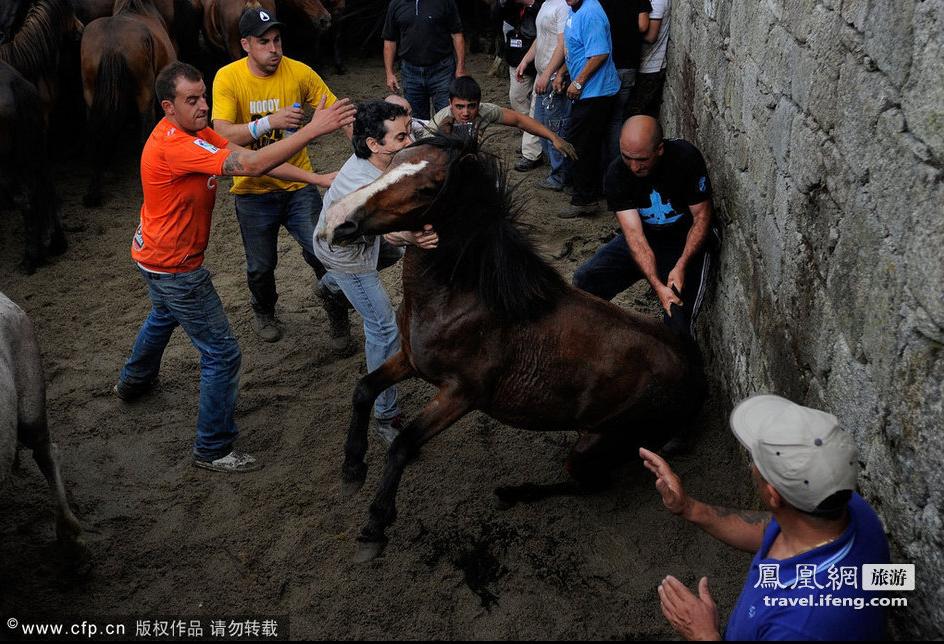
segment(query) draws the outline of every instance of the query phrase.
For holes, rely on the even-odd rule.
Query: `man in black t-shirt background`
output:
[[[611,107],[610,121],[604,143],[604,168],[619,156],[619,141],[625,113],[631,96],[639,66],[644,34],[649,30],[649,15],[652,10],[651,0],[599,0],[609,20],[613,47],[612,57],[621,83],[620,88]]]
[[[403,95],[411,104],[414,118],[426,120],[430,118],[430,99],[436,112],[448,105],[448,87],[453,78],[465,75],[465,45],[461,21],[455,0],[391,0],[388,6],[382,37],[384,41],[384,61],[387,88],[398,94],[400,87],[394,69],[394,62],[399,53]]]
[[[629,119],[623,127],[620,138],[620,157],[610,165],[605,175],[604,190],[610,209],[615,212],[623,232],[598,250],[592,258],[578,268],[574,276],[575,286],[608,301],[643,277],[650,283],[664,310],[666,324],[678,332],[694,336],[694,325],[709,278],[712,255],[709,248],[709,236],[716,233],[712,228],[711,189],[703,156],[691,143],[680,139],[664,140],[659,123],[651,116],[639,115]],[[673,304],[682,308],[673,315],[669,313]]]

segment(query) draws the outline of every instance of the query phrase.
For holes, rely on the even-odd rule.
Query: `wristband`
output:
[[[248,129],[251,136],[254,140],[258,140],[259,138],[272,130],[269,120],[269,116],[266,116],[248,123]]]

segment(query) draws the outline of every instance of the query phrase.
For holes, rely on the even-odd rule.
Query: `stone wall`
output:
[[[672,9],[668,77],[663,118],[668,135],[693,140],[707,158],[725,238],[718,283],[701,322],[712,370],[731,403],[753,392],[772,391],[835,413],[858,443],[862,465],[861,489],[883,517],[897,560],[916,563],[918,592],[909,593],[909,608],[890,611],[897,632],[926,638],[944,633],[944,276],[944,4],[938,0],[677,0]]]

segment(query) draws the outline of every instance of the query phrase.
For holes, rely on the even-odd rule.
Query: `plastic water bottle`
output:
[[[288,128],[284,130],[284,136],[288,136],[293,134],[297,132],[297,128]],[[297,102],[295,102],[292,107],[295,108],[301,108],[301,104]]]

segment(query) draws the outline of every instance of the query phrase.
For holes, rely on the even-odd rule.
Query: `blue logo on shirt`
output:
[[[670,203],[663,203],[661,195],[657,190],[653,189],[650,196],[651,206],[639,209],[639,213],[643,217],[644,223],[651,225],[664,225],[673,223],[680,219],[682,215],[675,212]]]
[[[699,180],[699,191],[703,193],[706,192],[707,179],[706,176],[702,176]]]

